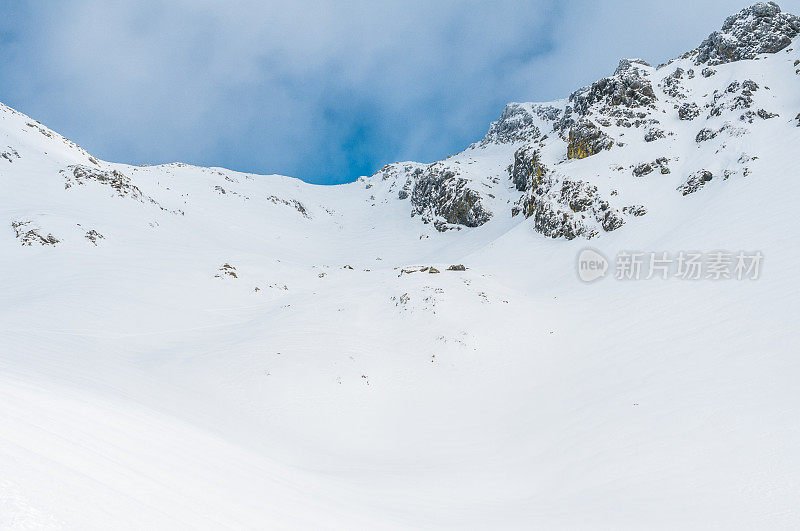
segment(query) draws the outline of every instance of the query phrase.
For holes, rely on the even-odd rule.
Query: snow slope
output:
[[[484,140],[437,164],[397,164],[349,185],[316,187],[284,176],[262,176],[177,164],[137,167],[100,161],[39,123],[5,106],[0,113],[0,246],[0,529],[309,528],[792,529],[800,525],[800,440],[797,339],[799,247],[794,239],[799,173],[800,38],[778,52],[715,65],[707,78],[691,53],[659,68],[632,63],[656,96],[650,105],[609,104],[604,95],[581,118],[593,121],[614,144],[586,158],[567,158],[579,95],[553,103],[511,105]],[[759,280],[604,280],[587,285],[576,278],[576,255],[588,245],[612,259],[619,251],[762,251],[764,266]],[[516,154],[530,146],[547,172],[517,187],[512,179]],[[595,214],[604,200],[623,224],[607,231]],[[688,178],[704,169],[715,177],[683,196]],[[692,120],[678,116],[684,102],[701,110]],[[636,176],[633,169],[663,157],[651,172]],[[644,141],[651,128],[665,132],[663,138]],[[749,104],[741,84],[755,81]],[[557,211],[542,226],[536,216]],[[611,80],[624,80],[629,62]],[[639,204],[644,216],[622,209]],[[714,137],[696,141],[703,128]]]

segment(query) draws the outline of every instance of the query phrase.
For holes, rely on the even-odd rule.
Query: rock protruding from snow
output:
[[[727,18],[721,30],[713,32],[700,46],[697,51],[696,64],[716,65],[753,58],[760,54],[777,52],[787,47],[793,38],[800,34],[800,17],[782,12],[779,6],[773,2],[760,2]]]
[[[411,202],[413,206],[412,216],[420,215],[424,223],[433,223],[438,230],[443,231],[449,229],[448,224],[475,227],[482,225],[490,219],[492,214],[484,208],[480,194],[475,190],[469,187],[469,181],[459,176],[454,170],[437,163],[431,165],[423,172],[417,176],[411,194]]]
[[[581,119],[569,130],[567,152],[568,159],[580,159],[588,157],[610,148],[615,144],[613,140],[590,120]]]
[[[512,210],[512,215],[517,215],[521,212],[526,218],[533,218],[533,227],[536,232],[552,238],[564,238],[570,240],[580,236],[590,239],[602,231],[613,231],[625,224],[621,213],[598,194],[598,188],[584,181],[564,179],[550,171],[540,163],[538,150],[529,147],[518,150],[515,154],[514,164],[508,171],[518,190],[524,182],[525,192]]]
[[[694,193],[704,186],[713,179],[713,174],[707,170],[700,170],[691,174],[684,183],[683,183],[676,189],[679,191],[685,196]]]
[[[548,171],[546,167],[542,162],[538,150],[532,146],[525,146],[515,152],[513,165],[511,169],[511,178],[517,190],[523,192],[528,190],[540,182],[542,178]]]
[[[11,226],[15,233],[16,238],[19,239],[22,246],[30,246],[34,243],[44,246],[49,245],[54,246],[61,241],[49,233],[46,236],[40,233],[41,229],[37,227],[30,221],[12,221]]]
[[[602,79],[573,93],[569,99],[578,113],[583,116],[589,113],[590,107],[596,104],[600,105],[599,112],[606,114],[615,115],[614,108],[627,108],[646,107],[652,105],[656,99],[652,85],[645,72],[638,67],[646,64],[642,62],[633,62],[638,60],[623,60],[618,67],[614,76]]]
[[[559,118],[561,110],[553,106],[527,103],[508,103],[498,120],[492,123],[486,135],[477,145],[482,146],[492,143],[505,144],[519,142],[528,142],[540,137],[540,129],[536,124],[537,118],[542,121],[553,121]]]

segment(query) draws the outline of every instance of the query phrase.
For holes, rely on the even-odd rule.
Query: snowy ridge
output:
[[[800,483],[796,338],[799,249],[790,230],[799,202],[800,36],[790,36],[796,18],[759,3],[726,21],[722,35],[659,68],[638,59],[623,60],[614,74],[553,103],[509,103],[483,139],[441,162],[399,162],[350,184],[320,187],[280,175],[262,176],[177,163],[142,167],[103,161],[23,114],[0,106],[0,518],[0,527],[14,529],[547,528],[790,529],[800,524],[796,496]],[[758,251],[765,257],[759,280],[577,280],[576,257],[587,245],[610,259],[621,252]]]

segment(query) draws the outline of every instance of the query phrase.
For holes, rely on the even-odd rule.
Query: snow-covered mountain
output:
[[[791,233],[800,199],[800,17],[781,12],[775,3],[760,3],[731,16],[697,48],[657,68],[640,59],[623,59],[613,74],[552,103],[509,103],[483,139],[441,162],[397,162],[351,184],[318,187],[284,176],[261,176],[180,164],[133,166],[100,160],[33,119],[0,104],[0,325],[0,523],[2,528],[680,528],[796,528],[800,523],[800,439],[797,340],[799,247]],[[618,280],[625,257],[679,256],[697,251],[704,256],[700,279],[661,278],[643,262],[641,280]],[[576,274],[578,255],[587,245],[609,261],[606,279],[586,284]],[[740,280],[735,259],[744,255],[764,258]],[[713,272],[725,255],[731,278]]]

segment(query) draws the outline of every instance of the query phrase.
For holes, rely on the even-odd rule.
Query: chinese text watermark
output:
[[[606,277],[611,270],[616,280],[628,280],[676,279],[685,280],[756,280],[760,277],[764,259],[763,254],[759,251],[739,251],[735,252],[718,250],[709,252],[693,251],[679,251],[671,253],[667,251],[650,252],[636,251],[621,251],[617,253],[612,268],[607,258],[595,249],[584,249],[578,254],[577,269],[579,278],[585,282],[592,282]]]

